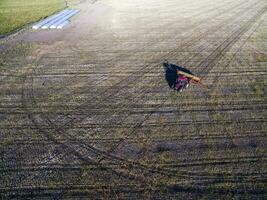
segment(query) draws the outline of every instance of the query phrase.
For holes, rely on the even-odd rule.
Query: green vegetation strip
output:
[[[40,19],[50,15],[64,8],[66,5],[64,0],[0,0],[0,36],[6,35],[7,34],[13,31],[17,30],[27,24],[30,23],[37,21]]]

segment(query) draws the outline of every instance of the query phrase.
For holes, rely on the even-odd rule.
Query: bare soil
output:
[[[267,195],[266,182],[266,103],[267,5],[266,0],[198,0],[164,0],[130,1],[106,0],[93,3],[86,1],[74,6],[81,9],[81,13],[73,18],[71,24],[61,30],[26,30],[19,34],[0,41],[0,196],[4,199],[21,198],[44,199],[231,199],[263,199]],[[201,78],[206,88],[191,85],[184,93],[178,93],[169,89],[165,80],[162,62],[166,59],[172,63],[186,67]]]

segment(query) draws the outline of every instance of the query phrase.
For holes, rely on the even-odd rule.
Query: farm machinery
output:
[[[202,86],[201,79],[193,74],[191,71],[183,67],[178,66],[173,64],[168,63],[168,61],[165,61],[163,64],[165,71],[165,78],[170,88],[175,90],[181,92],[185,89],[191,84],[199,85]]]

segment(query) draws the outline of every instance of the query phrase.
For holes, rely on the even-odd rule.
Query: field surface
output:
[[[73,18],[71,24],[61,30],[32,31],[27,30],[20,34],[0,41],[0,198],[5,199],[188,199],[265,199],[267,194],[266,146],[267,116],[266,84],[267,78],[267,1],[263,0],[163,0],[122,0],[101,0],[99,1],[87,1],[75,6],[81,9],[81,13]],[[174,64],[184,66],[203,79],[204,88],[192,85],[181,94],[169,89],[165,80],[162,63],[165,59]]]

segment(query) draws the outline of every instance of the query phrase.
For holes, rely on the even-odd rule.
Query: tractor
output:
[[[178,66],[173,64],[171,64],[167,61],[166,60],[163,64],[165,72],[165,78],[170,88],[175,90],[181,92],[188,87],[191,83],[194,84],[201,84],[201,79],[198,77],[193,75],[193,73],[189,70],[183,67]]]

